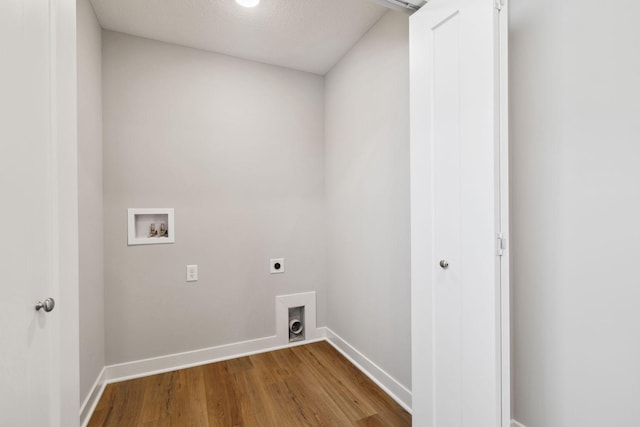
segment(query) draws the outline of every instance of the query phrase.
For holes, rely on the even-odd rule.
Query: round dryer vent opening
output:
[[[301,321],[297,319],[295,319],[290,321],[289,328],[290,332],[294,334],[300,334],[303,330],[303,326]]]
[[[298,307],[290,307],[289,310],[288,326],[289,330],[289,342],[301,341],[305,339],[304,325],[305,321],[304,311],[305,307],[303,305]]]

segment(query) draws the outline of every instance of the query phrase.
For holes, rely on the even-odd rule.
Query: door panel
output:
[[[23,426],[36,426],[51,418],[49,395],[51,387],[48,366],[51,356],[50,327],[55,312],[45,314],[34,309],[37,301],[51,296],[53,271],[52,246],[50,122],[49,10],[47,1],[26,2],[11,0],[2,2],[0,39],[3,62],[10,66],[2,67],[0,82],[2,95],[0,115],[2,122],[0,129],[0,182],[2,205],[3,236],[0,240],[0,281],[5,298],[0,312],[3,349],[0,364],[2,371],[2,393],[0,397],[0,425]]]
[[[411,17],[411,140],[413,397],[414,424],[422,426],[467,427],[494,427],[508,424],[508,410],[503,414],[503,377],[509,373],[502,366],[504,328],[502,310],[508,310],[502,302],[501,261],[496,250],[496,238],[501,226],[502,202],[500,198],[500,146],[507,141],[500,139],[500,52],[499,48],[500,16],[494,2],[489,0],[432,0]],[[447,261],[447,268],[440,267],[440,260]]]
[[[434,351],[437,368],[435,372],[435,415],[436,425],[459,425],[461,413],[461,370],[456,368],[461,364],[462,332],[460,246],[460,173],[460,69],[458,50],[460,17],[457,10],[450,10],[434,21],[433,27],[431,65],[433,72],[432,88],[433,98],[433,171],[434,253],[449,265],[448,269],[437,268],[434,273]]]
[[[3,0],[0,4],[0,49],[3,65],[0,70],[0,185],[2,237],[0,241],[0,288],[2,292],[2,306],[0,310],[0,379],[0,426],[73,426],[78,424],[77,267],[77,186],[75,91],[75,0]],[[56,299],[56,307],[49,314],[35,309],[36,303],[49,297]]]

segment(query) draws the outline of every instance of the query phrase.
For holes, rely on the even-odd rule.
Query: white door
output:
[[[413,420],[415,426],[456,427],[495,427],[509,425],[508,298],[508,253],[499,246],[506,240],[508,219],[506,143],[506,7],[493,0],[431,0],[411,17],[411,149],[412,257]]]
[[[78,424],[78,397],[77,242],[75,102],[75,3],[68,0],[1,0],[0,5],[0,300],[0,426],[73,426]],[[35,310],[36,303],[52,297],[56,303],[52,311]]]

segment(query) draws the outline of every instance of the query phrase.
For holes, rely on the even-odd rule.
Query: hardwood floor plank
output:
[[[366,393],[359,384],[359,382],[347,381],[343,379],[348,378],[343,371],[342,366],[338,361],[338,355],[341,360],[343,355],[335,354],[322,354],[326,351],[325,346],[331,346],[325,342],[321,342],[310,351],[307,346],[299,347],[299,357],[303,360],[308,373],[320,384],[328,391],[329,398],[335,401],[344,413],[348,416],[350,420],[354,421],[376,413],[376,408],[368,403]],[[360,375],[364,376],[361,372]]]
[[[308,425],[319,426],[333,426],[350,425],[350,420],[330,396],[326,389],[321,385],[314,381],[310,381],[306,378],[302,378],[298,376],[294,376],[285,382],[289,391],[290,401],[289,405],[295,405],[296,409],[309,421]]]
[[[106,413],[103,421],[99,424],[89,424],[109,427],[123,426],[127,425],[134,426],[141,425],[138,419],[143,398],[143,390],[139,383],[135,382],[135,380],[131,380],[116,384],[111,384],[107,386],[108,391],[105,402],[105,406],[101,410]],[[99,401],[102,403],[103,399]]]
[[[272,395],[274,399],[274,403],[278,408],[282,415],[282,418],[286,420],[287,427],[290,426],[308,426],[313,425],[311,422],[311,417],[297,403],[290,387],[285,381],[270,385],[271,387]]]
[[[226,362],[220,362],[203,366],[208,414],[210,427],[232,427],[242,425],[241,414],[241,407],[246,405],[246,396],[240,393],[236,377],[230,373]]]
[[[100,426],[105,425],[106,420],[110,413],[113,408],[113,400],[115,397],[114,392],[115,386],[109,384],[105,389],[99,401],[99,403],[96,407],[88,424],[88,427],[95,426]]]
[[[266,383],[268,385],[278,382],[290,375],[287,370],[281,372],[280,365],[274,357],[272,352],[250,356],[253,368],[252,373],[256,376],[255,380]]]
[[[232,359],[225,361],[228,367],[229,371],[233,373],[245,371],[253,368],[253,365],[250,356]]]
[[[140,416],[140,421],[142,424],[153,423],[160,424],[164,422],[168,422],[170,414],[168,405],[166,404],[168,399],[167,396],[171,391],[173,378],[171,373],[164,373],[139,379],[141,386],[145,391],[143,405]]]
[[[264,399],[265,394],[258,384],[257,388],[256,383],[251,372],[245,371],[240,373],[236,374],[238,385],[241,391],[246,397],[244,404],[240,408],[241,418],[244,426],[248,427],[259,426],[259,419],[266,425],[276,425],[272,412],[268,410],[270,407]]]
[[[267,353],[259,354],[108,385],[89,423],[91,427],[109,426],[128,427],[146,426],[165,427],[229,427],[374,426],[402,427],[411,425],[411,416],[327,342],[318,342]]]
[[[174,399],[171,403],[171,424],[178,426],[208,427],[209,423],[206,401],[206,395],[201,367],[196,367],[178,371]]]
[[[376,414],[371,416],[370,416],[357,421],[356,424],[357,427],[391,427],[393,426],[385,422],[380,415]]]

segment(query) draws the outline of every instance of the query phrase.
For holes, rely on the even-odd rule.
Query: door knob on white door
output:
[[[439,264],[442,269],[447,269],[449,267],[449,263],[445,260],[440,260]]]
[[[48,298],[43,301],[45,302],[38,302],[35,307],[36,311],[38,311],[42,309],[46,312],[50,312],[53,310],[55,306],[55,302],[53,298]]]

